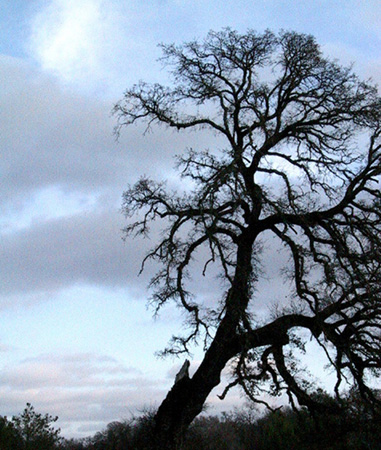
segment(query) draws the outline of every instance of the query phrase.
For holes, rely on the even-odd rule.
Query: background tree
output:
[[[380,193],[378,185],[381,171],[380,156],[380,101],[373,83],[360,81],[352,70],[324,57],[312,36],[290,32],[256,34],[252,30],[243,35],[226,28],[221,32],[210,32],[203,42],[163,46],[164,62],[172,68],[173,84],[169,87],[140,83],[127,90],[115,109],[121,127],[143,120],[147,125],[162,124],[180,131],[188,129],[209,129],[225,141],[225,147],[198,151],[190,148],[177,158],[180,175],[190,180],[183,193],[167,191],[164,183],[142,178],[125,192],[123,208],[127,217],[134,217],[126,228],[126,234],[148,234],[151,221],[161,219],[167,232],[146,257],[163,265],[151,282],[156,311],[169,301],[175,301],[187,314],[187,334],[174,337],[164,353],[177,355],[189,351],[189,344],[203,342],[205,357],[194,374],[175,384],[156,414],[156,436],[159,448],[171,448],[179,445],[184,431],[201,410],[210,391],[220,383],[221,373],[229,361],[234,379],[222,394],[222,399],[233,385],[239,385],[252,400],[262,402],[262,392],[286,392],[292,405],[304,405],[314,412],[331,407],[314,396],[292,354],[312,337],[323,349],[337,376],[335,391],[338,400],[343,379],[355,385],[370,405],[377,402],[367,383],[368,374],[380,375]],[[293,292],[267,321],[257,318],[258,300],[255,291],[266,250],[264,238],[274,237],[290,256],[285,272],[293,283]],[[226,289],[216,302],[201,302],[191,292],[195,257],[206,255],[202,274],[208,276],[210,267],[220,271]]]
[[[0,416],[0,450],[13,450],[17,448],[21,448],[20,444],[21,438],[13,426],[12,422],[7,419],[7,417]]]
[[[12,418],[12,427],[19,439],[17,447],[20,450],[52,450],[57,449],[60,442],[60,429],[55,429],[52,424],[58,420],[58,417],[54,417],[48,414],[43,415],[35,411],[33,406],[29,403],[27,403],[26,407],[21,414]]]

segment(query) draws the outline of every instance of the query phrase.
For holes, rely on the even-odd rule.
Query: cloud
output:
[[[0,58],[0,70],[4,88],[0,97],[1,107],[1,132],[2,158],[0,169],[5,177],[3,189],[7,188],[7,194],[20,193],[28,193],[43,186],[56,184],[68,186],[72,189],[97,189],[103,185],[112,183],[115,179],[115,173],[128,172],[130,158],[121,152],[117,151],[112,132],[114,123],[109,119],[112,104],[94,100],[63,90],[50,78],[42,75],[16,60],[7,58]]]
[[[156,45],[160,40],[152,36],[155,26],[149,27],[149,21],[156,25],[164,20],[160,13],[159,2],[150,2],[149,6],[143,3],[127,2],[122,3],[112,0],[84,0],[80,2],[73,0],[50,0],[41,6],[31,22],[31,34],[28,48],[31,55],[41,66],[43,70],[53,73],[61,82],[75,86],[86,92],[99,93],[121,92],[128,80],[137,80],[150,73],[158,74],[158,70],[152,71],[159,53]]]
[[[285,2],[277,0],[256,2],[256,7],[249,0],[239,0],[225,3],[223,8],[215,1],[194,1],[189,15],[189,2],[175,0],[142,2],[121,2],[114,0],[50,0],[41,4],[31,23],[29,52],[43,69],[55,74],[62,82],[76,86],[85,91],[95,93],[118,93],[131,83],[143,78],[152,81],[165,80],[166,75],[154,61],[161,56],[156,44],[186,41],[202,37],[211,29],[217,30],[229,25],[242,31],[254,27],[260,31],[268,27],[276,31],[283,28],[315,34],[322,44],[337,45],[344,40],[351,42],[352,47],[367,52],[379,35],[376,18],[380,7],[378,1],[360,2],[352,0],[345,3],[335,1],[327,8],[325,0],[307,3],[303,1]],[[176,25],[181,23],[181,33]]]
[[[80,2],[59,0],[52,2],[34,18],[32,39],[35,44],[35,50],[37,55],[44,67],[58,71],[64,77],[73,77],[85,68],[89,70],[98,68],[97,52],[99,36],[102,32],[102,17],[100,9],[102,1],[84,0]]]
[[[124,377],[131,374],[135,377],[141,377],[142,373],[136,369],[132,368],[128,368],[117,362],[115,358],[103,355],[95,355],[86,353],[60,356],[54,355],[42,355],[38,357],[28,358],[22,361],[12,372],[5,370],[0,375],[0,386],[8,386],[14,389],[22,389],[31,390],[35,389],[57,387],[74,388],[86,386],[87,387],[95,387],[104,382],[109,381],[114,385],[118,385],[131,384],[131,380]],[[25,376],[26,372],[30,375]]]
[[[164,179],[171,171],[173,164],[172,156],[188,146],[197,147],[204,147],[210,144],[211,135],[194,133],[187,134],[170,131],[164,128],[155,128],[154,132],[143,135],[145,128],[144,124],[124,129],[119,142],[114,141],[113,129],[117,120],[109,116],[114,102],[91,98],[63,88],[49,76],[43,75],[18,59],[0,56],[0,73],[3,88],[0,94],[0,140],[2,151],[0,166],[2,181],[0,192],[0,203],[29,202],[33,194],[40,190],[48,187],[57,186],[66,192],[89,193],[96,194],[107,189],[111,190],[119,196],[128,183],[136,180],[139,174],[151,174]]]
[[[94,204],[73,214],[60,216],[49,219],[36,219],[28,226],[2,234],[2,252],[0,260],[0,293],[2,297],[1,304],[3,308],[22,301],[31,304],[50,297],[54,292],[61,291],[75,285],[85,285],[111,289],[128,288],[130,292],[144,293],[149,280],[159,266],[148,263],[141,277],[137,277],[143,257],[156,241],[161,223],[155,224],[152,231],[152,239],[132,238],[122,241],[122,228],[127,224],[117,207],[108,207],[108,198],[101,197]],[[283,281],[279,269],[288,263],[286,253],[280,251],[279,243],[267,240],[262,262],[264,274],[260,282],[253,302],[257,314],[269,312],[266,305],[279,301],[284,303],[287,286]],[[202,268],[208,257],[203,248],[192,265],[193,276],[188,288],[198,297],[211,306],[220,300],[224,288],[217,277],[216,267],[210,267],[203,277]]]
[[[43,291],[50,292],[77,284],[91,284],[115,287],[131,284],[136,282],[142,256],[142,248],[130,242],[128,246],[123,244],[121,239],[123,223],[122,217],[116,209],[97,212],[93,211],[83,214],[54,219],[44,222],[36,223],[32,226],[3,236],[2,241],[2,246],[0,282],[0,292],[6,295],[11,294]]]
[[[126,366],[114,358],[101,354],[77,353],[58,356],[49,354],[45,354],[32,358],[28,358],[3,368],[0,377],[0,394],[2,398],[2,413],[10,416],[20,413],[26,402],[32,403],[37,411],[59,416],[58,426],[62,428],[62,434],[66,437],[87,435],[94,431],[98,431],[108,423],[114,420],[121,420],[151,404],[158,403],[163,396],[167,387],[163,380],[154,380],[146,378],[138,369]],[[86,435],[82,430],[87,423]]]
[[[29,401],[38,412],[59,416],[59,420],[56,425],[62,429],[62,435],[66,437],[84,437],[99,431],[112,421],[127,419],[134,415],[138,415],[145,409],[158,407],[173,383],[175,375],[183,363],[177,360],[174,364],[170,364],[167,376],[146,377],[140,370],[132,366],[127,366],[116,359],[100,353],[68,353],[61,355],[43,354],[16,362],[4,368],[0,374],[0,393],[2,400],[2,414],[9,416],[19,414]],[[218,412],[230,410],[242,402],[238,390],[233,390],[222,403],[216,396],[221,393],[228,378],[227,370],[225,372],[223,384],[214,390],[208,398],[209,413],[214,414]],[[193,361],[192,366],[197,366],[200,361]]]
[[[126,223],[119,211],[122,192],[142,174],[162,179],[172,176],[172,156],[187,147],[206,148],[214,137],[207,133],[176,133],[160,127],[143,136],[144,125],[123,130],[120,142],[116,144],[112,131],[114,123],[110,116],[111,103],[83,96],[63,88],[49,76],[41,74],[28,64],[16,58],[0,57],[0,71],[4,89],[0,94],[0,137],[2,152],[0,167],[2,178],[0,190],[2,249],[0,264],[2,268],[0,292],[9,296],[1,302],[3,306],[14,301],[19,293],[40,297],[74,284],[85,283],[108,286],[124,286],[136,277],[142,256],[149,243],[130,239],[125,246],[121,240],[121,230]],[[140,287],[146,285],[145,279],[139,278]]]
[[[6,344],[4,344],[0,342],[0,353],[6,353],[10,352],[14,350],[14,347]]]
[[[108,41],[118,36],[121,31],[115,18],[110,15],[110,9],[105,7],[105,2],[100,0],[85,0],[78,2],[71,0],[53,0],[44,5],[34,18],[32,22],[32,30],[30,42],[30,48],[31,52],[44,69],[53,72],[63,81],[78,82],[84,84],[87,79],[91,83],[106,78],[109,67],[103,60],[107,53]]]

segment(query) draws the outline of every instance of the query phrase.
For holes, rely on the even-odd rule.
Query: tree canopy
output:
[[[181,131],[187,129],[209,129],[226,142],[223,148],[184,150],[176,160],[181,177],[190,180],[182,193],[168,191],[164,183],[144,177],[124,193],[123,211],[130,220],[125,234],[147,235],[152,221],[161,220],[165,231],[162,238],[146,257],[159,263],[162,267],[151,282],[156,309],[170,301],[176,302],[188,315],[188,334],[174,337],[165,352],[179,354],[188,351],[190,344],[202,340],[205,352],[203,360],[192,377],[176,383],[159,409],[156,420],[163,435],[180,435],[198,413],[210,392],[220,381],[221,371],[230,362],[233,380],[221,397],[234,385],[239,385],[252,400],[262,402],[262,392],[286,392],[292,405],[304,405],[315,411],[327,408],[313,396],[315,388],[307,383],[293,358],[292,348],[301,348],[311,336],[326,353],[328,363],[336,373],[335,393],[339,400],[342,381],[355,385],[371,405],[377,402],[369,386],[369,375],[379,377],[381,346],[380,266],[381,198],[379,187],[381,168],[380,133],[381,105],[376,86],[370,81],[360,81],[351,68],[325,57],[312,36],[289,31],[256,33],[250,30],[244,35],[226,28],[219,32],[210,32],[203,41],[194,41],[180,45],[162,45],[164,63],[171,69],[172,83],[166,86],[141,82],[126,91],[123,98],[115,107],[119,128],[144,120],[149,127],[159,124]],[[256,286],[261,276],[261,264],[267,248],[259,243],[272,235],[290,256],[284,271],[293,284],[292,293],[277,312],[264,322],[256,316]],[[192,285],[193,259],[201,253],[206,256],[201,272],[206,278],[210,267],[219,270],[227,288],[217,302],[205,304],[196,297],[197,290]]]
[[[54,417],[49,414],[44,415],[37,413],[31,404],[27,403],[25,408],[21,414],[14,416],[9,420],[5,417],[0,417],[0,450],[54,450],[60,448],[60,444],[62,440],[60,436],[60,429],[55,429],[53,425],[58,419],[58,417]]]

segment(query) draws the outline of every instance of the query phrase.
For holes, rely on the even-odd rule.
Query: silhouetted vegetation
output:
[[[381,450],[381,412],[372,408],[371,404],[364,402],[358,394],[351,392],[341,401],[344,414],[328,414],[313,416],[304,408],[296,410],[286,407],[263,415],[249,406],[220,416],[201,416],[195,419],[189,428],[182,449],[187,450],[345,450]],[[84,439],[59,439],[59,430],[54,430],[50,424],[57,418],[35,413],[31,405],[27,405],[25,412],[9,421],[4,417],[0,417],[0,450],[150,450],[152,445],[155,411],[149,411],[128,420],[111,422],[104,430]],[[334,399],[320,391],[320,401],[335,403]],[[27,430],[31,431],[27,440]]]
[[[62,439],[59,435],[61,429],[55,429],[52,424],[58,420],[58,417],[54,417],[48,414],[43,415],[36,412],[31,404],[27,403],[26,407],[20,415],[14,416],[9,420],[5,417],[0,417],[0,450],[52,450],[59,449]]]
[[[371,414],[368,405],[363,404],[358,397],[349,396],[346,401],[346,415],[326,414],[312,417],[306,408],[297,411],[287,407],[274,412],[269,412],[262,416],[258,413],[248,408],[217,416],[202,416],[195,419],[188,431],[182,447],[183,450],[334,450],[381,450],[381,424],[379,415]],[[103,432],[97,433],[94,437],[83,441],[83,447],[67,446],[63,448],[70,450],[104,450],[151,450],[154,415],[151,413],[129,421],[110,423]]]
[[[163,61],[170,69],[171,81],[166,85],[141,82],[126,90],[123,99],[115,106],[120,128],[142,122],[149,128],[160,125],[177,130],[209,130],[216,138],[211,148],[180,150],[176,162],[181,186],[175,192],[168,189],[165,182],[143,177],[124,193],[123,211],[127,217],[126,236],[148,236],[152,222],[161,222],[163,231],[143,261],[154,260],[160,267],[151,281],[152,300],[156,313],[170,301],[182,308],[186,321],[183,335],[175,334],[163,354],[188,355],[191,344],[203,346],[205,356],[193,375],[174,385],[158,409],[156,419],[157,449],[181,449],[185,431],[201,411],[210,392],[220,383],[222,370],[230,363],[233,380],[221,397],[233,386],[240,386],[248,397],[258,401],[264,391],[276,395],[286,392],[291,401],[322,415],[327,405],[317,402],[316,388],[304,374],[296,354],[307,349],[305,345],[311,338],[326,352],[328,364],[337,375],[336,396],[340,395],[343,380],[358,388],[366,401],[376,403],[368,384],[369,374],[378,376],[380,367],[381,219],[381,192],[378,185],[381,174],[381,99],[373,82],[360,80],[349,67],[343,67],[323,55],[313,36],[288,31],[256,33],[252,30],[242,34],[227,28],[218,32],[211,32],[202,40],[176,45],[162,45]],[[276,294],[260,293],[258,287],[267,253],[273,256],[274,247],[265,243],[271,240],[290,257],[280,272],[293,283],[289,293],[282,285]],[[217,271],[224,285],[209,296],[198,295],[197,276],[214,276]],[[281,305],[265,318],[258,316],[259,300],[264,297],[270,301],[275,294]]]

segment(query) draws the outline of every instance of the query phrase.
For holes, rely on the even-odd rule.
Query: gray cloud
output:
[[[215,139],[208,134],[191,133],[182,134],[160,128],[143,136],[145,128],[144,124],[124,129],[118,144],[112,132],[117,120],[110,116],[111,109],[118,99],[106,101],[100,99],[83,96],[61,87],[51,78],[38,72],[28,65],[15,58],[0,57],[0,75],[2,79],[2,91],[0,95],[0,142],[2,153],[0,164],[0,172],[2,179],[0,190],[1,203],[8,205],[18,201],[21,206],[28,201],[34,192],[50,186],[58,186],[66,192],[84,192],[97,193],[108,188],[119,195],[129,182],[133,182],[141,174],[153,175],[159,178],[166,178],[166,174],[170,174],[173,166],[172,156],[182,151],[188,146],[205,148]]]
[[[2,190],[9,198],[17,192],[28,196],[32,190],[48,185],[65,185],[72,189],[97,190],[105,185],[109,185],[129,173],[134,163],[132,156],[117,150],[112,133],[112,122],[109,117],[112,104],[97,102],[63,91],[50,79],[34,72],[27,66],[16,61],[2,58],[0,62],[1,75],[5,94],[1,94],[1,131],[2,161],[0,166],[3,176]]]
[[[171,177],[172,156],[188,146],[206,148],[211,142],[211,135],[204,133],[190,133],[180,134],[160,128],[143,136],[144,125],[129,128],[123,131],[120,142],[116,144],[112,131],[115,121],[109,117],[112,103],[80,96],[62,88],[54,80],[15,58],[0,57],[0,72],[5,88],[0,95],[0,135],[2,154],[0,173],[2,177],[0,192],[2,239],[0,290],[3,294],[22,292],[50,292],[73,284],[84,283],[112,286],[125,285],[135,280],[146,243],[131,239],[123,246],[120,230],[125,223],[119,211],[122,191],[142,173],[160,179]],[[145,286],[145,282],[139,279],[140,286]]]
[[[124,225],[122,216],[116,210],[93,211],[83,214],[54,219],[44,222],[37,223],[16,232],[3,235],[2,240],[2,252],[0,262],[0,291],[4,294],[11,294],[17,292],[52,291],[75,284],[92,284],[118,287],[136,283],[143,249],[132,242],[125,245],[121,239],[121,229]]]
[[[10,298],[24,293],[26,301],[37,294],[36,299],[48,296],[55,291],[78,284],[102,286],[109,288],[127,287],[131,290],[145,292],[146,287],[157,266],[149,263],[142,276],[138,277],[141,262],[146,252],[155,242],[155,228],[152,240],[147,240],[130,238],[123,242],[121,238],[123,234],[121,230],[126,222],[116,207],[112,209],[104,209],[100,206],[74,215],[36,221],[30,226],[2,236],[2,249],[0,261],[0,292],[3,296],[3,307],[8,304]],[[287,290],[279,271],[280,267],[287,264],[287,254],[280,251],[279,243],[274,241],[266,241],[263,262],[264,275],[259,284],[254,303],[258,313],[258,307],[262,308],[264,304],[283,301]],[[214,269],[208,270],[204,278],[201,274],[203,265],[208,258],[202,251],[193,266],[195,275],[190,284],[190,289],[210,303],[219,301],[223,289]],[[281,296],[278,289],[282,286]]]

